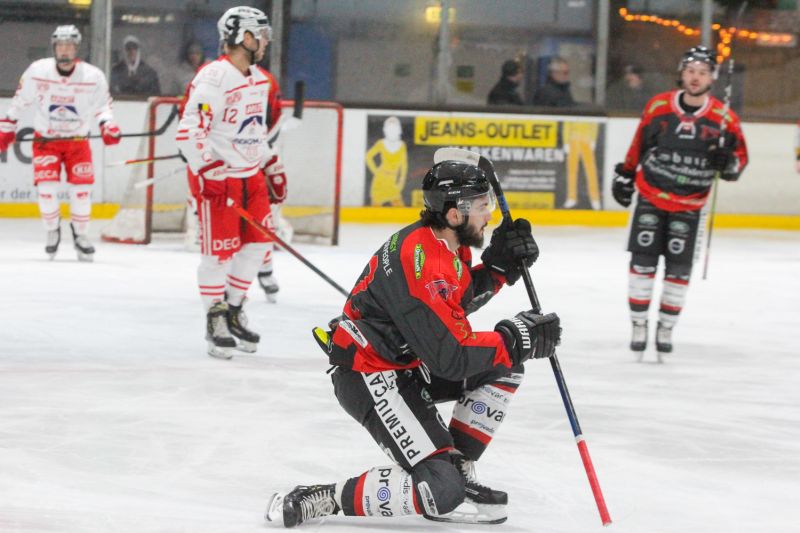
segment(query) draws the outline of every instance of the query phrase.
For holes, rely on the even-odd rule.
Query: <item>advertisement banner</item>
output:
[[[568,208],[601,210],[602,176],[605,126],[600,119],[526,118],[496,118],[485,116],[394,115],[382,113],[368,115],[367,126],[366,177],[363,203],[368,206],[422,206],[422,180],[432,164],[434,151],[443,146],[456,146],[477,152],[493,162],[511,208],[541,209]]]

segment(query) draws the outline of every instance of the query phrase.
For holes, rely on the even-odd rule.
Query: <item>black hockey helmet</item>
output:
[[[704,46],[695,46],[685,52],[678,66],[678,73],[682,72],[687,65],[694,62],[699,62],[707,64],[711,69],[712,74],[715,80],[717,76],[717,67],[718,67],[715,55],[710,49]]]
[[[491,186],[485,172],[475,165],[460,161],[443,161],[434,165],[428,172],[424,178],[422,187],[425,207],[431,212],[443,214],[452,207],[456,207],[461,213],[468,215],[474,211],[473,205],[477,206],[476,201],[485,197],[488,201],[481,204],[481,210],[493,211],[496,203]]]

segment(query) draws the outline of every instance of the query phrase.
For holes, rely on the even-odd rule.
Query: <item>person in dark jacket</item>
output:
[[[473,467],[496,433],[523,378],[523,363],[530,358],[551,358],[561,335],[558,315],[525,311],[498,323],[492,331],[475,331],[466,316],[485,304],[505,284],[514,284],[539,255],[527,220],[502,223],[492,234],[491,242],[481,256],[482,264],[473,266],[470,246],[482,246],[483,234],[496,203],[485,172],[468,162],[449,160],[435,164],[423,179],[424,208],[420,220],[392,235],[372,256],[345,304],[343,314],[331,323],[331,330],[314,329],[315,337],[336,369],[332,375],[335,395],[343,408],[367,430],[393,462],[337,483],[295,487],[292,491],[272,494],[265,519],[289,528],[313,518],[337,514],[380,517],[420,515],[436,521],[497,524],[506,520],[507,493],[478,484]],[[456,400],[449,426],[442,420],[435,402]],[[472,505],[459,506],[466,498]]]
[[[576,105],[570,90],[570,74],[569,65],[566,60],[557,56],[552,58],[548,66],[548,76],[545,84],[536,91],[533,100],[533,105],[547,107],[571,107]]]
[[[518,92],[518,87],[522,78],[522,70],[520,64],[514,60],[508,60],[503,63],[501,70],[501,78],[495,85],[490,92],[487,98],[488,105],[524,105],[523,101]]]
[[[124,58],[111,69],[111,82],[110,86],[112,94],[139,95],[152,96],[161,94],[158,76],[155,70],[142,60],[140,40],[133,35],[129,35],[123,40]]]

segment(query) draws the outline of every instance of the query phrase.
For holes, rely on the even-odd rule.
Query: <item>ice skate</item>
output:
[[[45,250],[51,260],[53,260],[57,253],[60,242],[61,237],[60,232],[60,227],[56,228],[58,229],[47,231],[47,238]]]
[[[427,519],[435,521],[459,523],[498,524],[507,521],[507,510],[508,496],[506,492],[495,490],[478,482],[475,471],[475,462],[459,453],[452,453],[451,459],[458,470],[465,479],[465,501],[451,512],[443,515],[424,515]]]
[[[85,234],[76,234],[73,224],[70,224],[73,236],[74,245],[79,261],[86,262],[92,262],[95,251],[95,249],[90,242]]]
[[[256,353],[260,335],[253,331],[247,328],[247,318],[243,310],[242,305],[236,306],[228,304],[226,319],[227,319],[227,327],[229,331],[238,341],[235,345],[236,349],[248,353]]]
[[[260,285],[264,291],[268,302],[272,303],[276,303],[277,299],[276,296],[279,290],[279,285],[271,269],[270,271],[259,272],[257,277]]]
[[[671,338],[672,332],[672,328],[664,325],[658,321],[656,333],[656,345],[658,361],[659,363],[663,363],[663,355],[671,353],[673,351],[673,347]]]
[[[318,518],[337,514],[340,510],[334,498],[335,484],[327,485],[298,486],[288,493],[277,492],[270,497],[265,515],[265,519],[272,525],[288,528],[294,527],[313,518]]]
[[[573,208],[577,206],[577,200],[573,199],[567,199],[563,205],[564,210],[565,209],[569,209]]]
[[[232,355],[231,350],[237,346],[236,341],[229,330],[227,317],[228,313],[228,305],[224,302],[218,302],[209,309],[207,316],[207,328],[206,339],[208,342],[208,355],[216,358],[225,359],[231,359]]]
[[[644,320],[634,320],[632,323],[632,338],[630,344],[630,349],[637,354],[639,363],[641,362],[647,345],[648,321]]]

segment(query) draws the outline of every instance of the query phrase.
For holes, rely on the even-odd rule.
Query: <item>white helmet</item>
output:
[[[244,34],[247,30],[258,39],[262,38],[260,30],[265,30],[267,39],[271,39],[271,29],[268,18],[265,13],[258,9],[246,6],[240,6],[231,8],[224,13],[218,22],[217,27],[221,41],[234,45],[242,43],[244,39]]]
[[[58,42],[64,41],[73,42],[76,46],[80,45],[82,37],[77,27],[73,25],[61,25],[56,28],[51,37],[51,44],[54,45]]]

